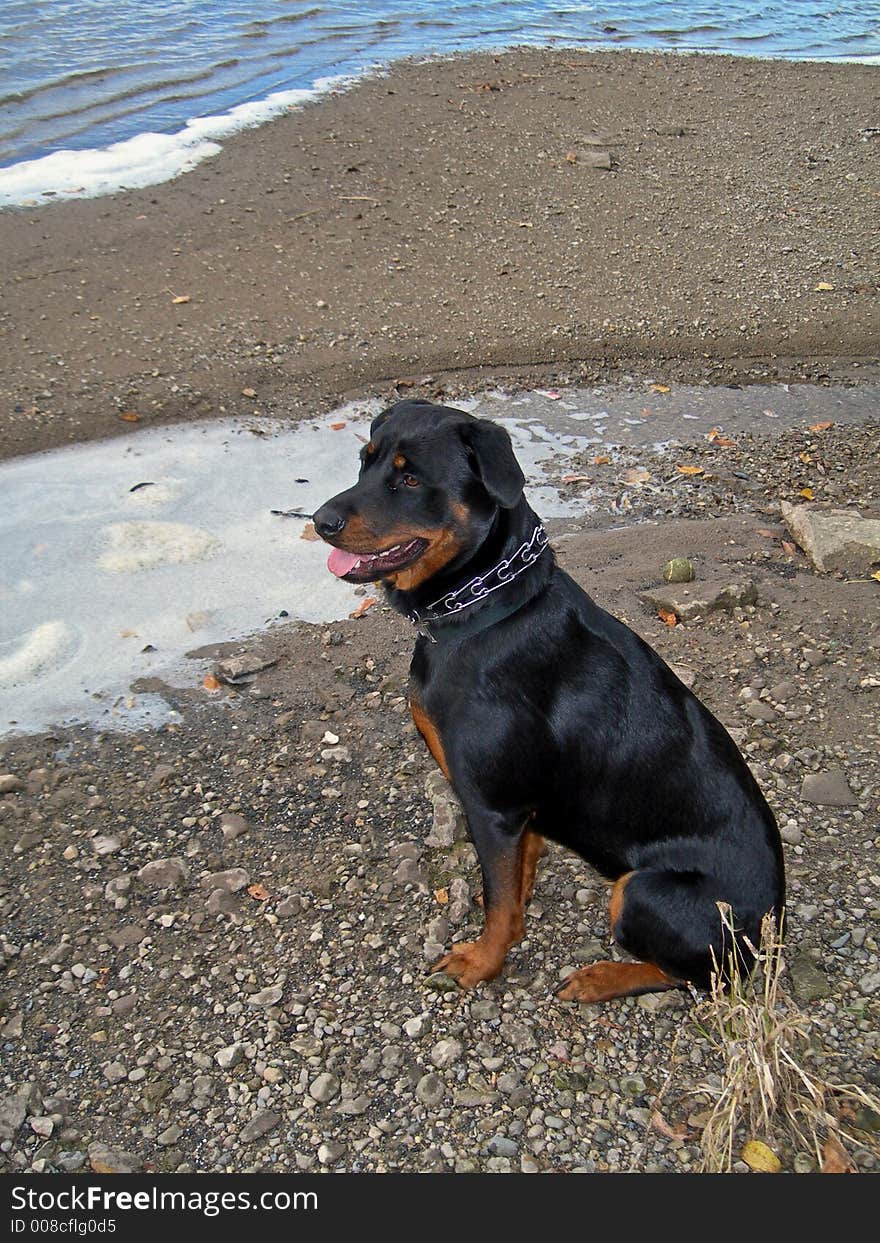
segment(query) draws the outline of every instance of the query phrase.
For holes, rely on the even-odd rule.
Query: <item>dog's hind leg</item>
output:
[[[632,962],[600,961],[571,973],[558,995],[561,999],[588,1002],[600,1002],[620,997],[681,987],[684,981],[669,974],[651,961]],[[609,903],[610,925],[615,939],[623,945],[619,933],[625,902],[627,886],[636,873],[630,872],[619,878],[613,887]]]

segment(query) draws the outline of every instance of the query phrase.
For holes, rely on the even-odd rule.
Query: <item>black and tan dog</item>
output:
[[[746,764],[724,728],[638,636],[595,604],[556,563],[542,525],[523,495],[524,478],[505,430],[490,421],[428,402],[405,401],[381,413],[372,424],[357,483],[324,504],[313,517],[318,534],[334,546],[327,565],[338,577],[357,583],[382,580],[390,602],[420,628],[411,667],[411,705],[414,721],[462,803],[482,870],[486,925],[476,943],[456,943],[437,966],[468,987],[499,974],[509,949],[524,935],[524,914],[546,837],[573,849],[611,881],[610,925],[617,943],[639,962],[595,962],[570,976],[560,996],[590,1002],[691,983],[707,988],[715,960],[722,965],[737,951],[750,963],[742,938],[758,945],[764,913],[780,911],[784,898],[782,850],[773,816]],[[718,904],[727,904],[737,931],[735,946],[725,934]]]

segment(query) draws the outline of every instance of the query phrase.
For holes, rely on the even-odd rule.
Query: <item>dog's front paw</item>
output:
[[[455,944],[450,952],[431,967],[431,974],[441,971],[455,979],[462,988],[472,988],[482,981],[494,978],[500,973],[504,960],[503,955],[499,960],[497,952],[492,950],[484,942],[479,941],[472,943],[460,942]]]

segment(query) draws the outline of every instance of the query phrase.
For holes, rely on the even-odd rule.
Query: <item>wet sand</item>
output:
[[[400,66],[228,142],[220,155],[169,184],[109,197],[0,214],[0,358],[0,457],[100,437],[151,424],[250,412],[293,419],[362,395],[448,395],[489,385],[606,381],[630,377],[726,383],[773,379],[852,382],[877,378],[878,286],[874,252],[880,188],[876,107],[880,77],[873,66],[790,63],[703,56],[519,51]]]

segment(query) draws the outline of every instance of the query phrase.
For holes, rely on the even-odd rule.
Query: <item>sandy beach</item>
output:
[[[147,191],[0,213],[0,458],[182,421],[257,414],[294,422],[367,397],[455,397],[483,390],[548,386],[537,407],[542,423],[581,385],[572,419],[605,404],[617,412],[600,452],[590,443],[551,464],[546,482],[571,502],[546,524],[559,562],[599,602],[649,641],[731,732],[780,822],[788,881],[785,991],[808,1034],[810,1072],[860,1089],[840,1108],[845,1168],[880,1170],[880,938],[877,561],[817,570],[785,523],[783,503],[877,515],[880,427],[870,401],[880,379],[877,250],[880,69],[695,56],[526,52],[403,65],[238,138],[193,172]],[[376,593],[359,617],[316,626],[280,613],[250,638],[195,647],[185,686],[141,677],[131,695],[160,694],[175,717],[144,733],[56,727],[41,735],[0,738],[0,1171],[38,1172],[696,1172],[704,1167],[703,1133],[725,1067],[700,999],[680,990],[588,1007],[556,999],[563,980],[580,965],[612,955],[605,882],[574,856],[554,846],[541,865],[526,932],[498,979],[468,993],[427,969],[453,940],[475,937],[481,925],[479,868],[459,811],[408,717],[407,673],[414,632]],[[785,1171],[814,1172],[829,1159],[822,1145],[739,1127],[731,1168],[748,1173],[747,1140],[765,1141]],[[38,535],[11,533],[38,590],[41,557],[60,537],[49,506]],[[670,605],[662,569],[669,558],[690,558],[696,577]],[[111,641],[154,650],[135,626]],[[749,388],[778,381],[810,383],[810,391]],[[208,529],[216,516],[207,502],[189,518]],[[196,606],[161,598],[174,617]],[[85,511],[106,522],[106,498]]]
[[[133,429],[119,414],[137,414],[142,424],[244,412],[294,418],[367,393],[448,393],[488,385],[611,379],[625,375],[728,383],[759,379],[856,380],[877,374],[878,314],[876,252],[878,198],[875,67],[700,56],[523,51],[407,64],[227,142],[221,154],[173,182],[134,193],[0,214],[0,279],[3,291],[0,453],[5,456]]]

